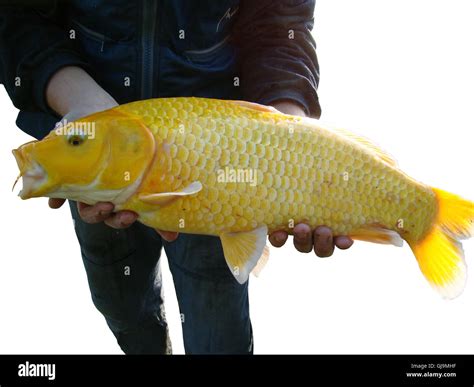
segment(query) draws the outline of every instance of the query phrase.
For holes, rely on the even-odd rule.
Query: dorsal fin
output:
[[[238,100],[231,100],[230,102],[243,107],[246,108],[262,112],[274,113],[278,113],[282,114],[282,113],[273,107],[260,104],[246,101]]]
[[[369,149],[377,155],[377,156],[388,164],[394,167],[397,167],[397,161],[390,155],[385,151],[368,139],[364,137],[350,132],[344,129],[338,128],[334,128],[331,130],[356,142],[365,147]]]

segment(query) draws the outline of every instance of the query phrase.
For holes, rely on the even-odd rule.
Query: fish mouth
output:
[[[44,168],[37,162],[28,158],[21,149],[12,150],[20,171],[20,173],[15,182],[12,189],[13,189],[20,178],[22,178],[22,188],[19,193],[20,199],[29,199],[29,198],[41,196],[48,179],[48,176]]]

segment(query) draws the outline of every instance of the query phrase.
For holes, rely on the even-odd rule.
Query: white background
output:
[[[474,125],[473,103],[474,77],[474,30],[472,1],[399,0],[395,1],[365,0],[319,0],[316,9],[316,35],[321,69],[320,97],[325,121],[350,129],[373,139],[397,158],[402,169],[419,180],[474,199],[472,144]],[[332,258],[322,259],[296,252],[291,244],[279,250],[272,248],[270,261],[260,277],[251,279],[250,298],[256,353],[474,353],[474,281],[469,281],[463,295],[452,301],[444,301],[427,285],[409,248],[400,248],[358,243],[349,251],[336,253]],[[49,209],[45,199],[22,201],[10,191],[18,170],[10,150],[31,139],[15,127],[16,112],[3,89],[0,93],[2,137],[0,144],[0,212],[2,216],[0,266],[0,353],[121,353],[103,319],[92,304],[68,208],[55,211]],[[180,322],[171,276],[163,258],[167,314],[175,353],[183,353]],[[464,243],[468,265],[474,258],[474,243],[470,241]]]

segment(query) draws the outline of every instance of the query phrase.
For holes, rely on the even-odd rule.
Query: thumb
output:
[[[173,232],[164,231],[156,229],[155,230],[162,238],[168,242],[171,242],[177,239],[179,233]]]
[[[48,203],[49,207],[53,209],[57,209],[61,207],[64,204],[65,200],[66,199],[54,198],[49,198]]]

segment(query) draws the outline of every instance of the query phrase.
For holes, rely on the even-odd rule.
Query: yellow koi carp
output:
[[[23,180],[22,199],[42,196],[71,199],[91,204],[101,201],[111,201],[117,210],[130,210],[138,213],[141,223],[161,230],[220,236],[227,265],[238,281],[244,283],[260,258],[265,259],[267,234],[277,230],[285,230],[291,234],[293,225],[303,221],[312,226],[325,225],[331,227],[335,235],[348,235],[353,239],[401,246],[404,240],[409,244],[423,273],[431,285],[445,297],[453,298],[463,290],[466,278],[466,266],[460,241],[473,235],[474,203],[453,194],[422,184],[403,173],[392,158],[369,141],[348,132],[323,127],[316,120],[282,114],[272,108],[248,102],[192,98],[164,98],[134,102],[86,117],[55,130],[42,140],[30,142],[13,151]]]

